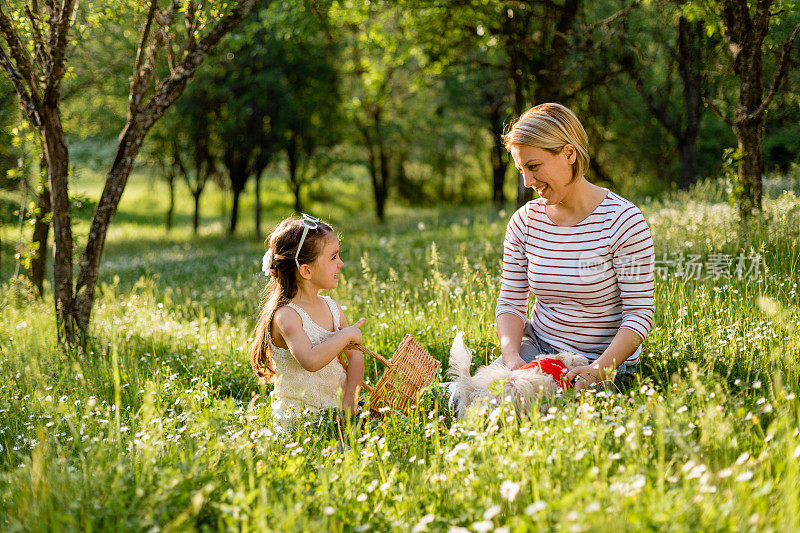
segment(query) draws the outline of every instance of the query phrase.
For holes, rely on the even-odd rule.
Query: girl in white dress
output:
[[[365,318],[350,326],[338,304],[328,296],[319,296],[320,291],[338,287],[338,271],[344,266],[339,256],[339,239],[330,226],[304,213],[302,219],[288,218],[279,223],[268,239],[268,250],[264,257],[263,270],[270,279],[264,291],[264,301],[255,332],[255,338],[249,350],[251,366],[262,382],[275,384],[271,397],[273,414],[278,429],[290,430],[294,425],[297,415],[308,409],[322,411],[340,407],[350,413],[355,411],[355,392],[364,375],[363,355],[357,350],[347,351],[348,367],[346,372],[337,357],[349,343],[362,344],[360,328]]]

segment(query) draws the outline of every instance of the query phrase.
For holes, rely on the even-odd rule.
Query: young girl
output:
[[[304,213],[302,219],[287,218],[276,227],[269,239],[269,248],[264,257],[263,270],[270,280],[264,291],[264,302],[255,331],[255,338],[249,350],[252,368],[262,381],[276,383],[271,396],[274,417],[278,428],[288,430],[293,427],[296,415],[306,408],[325,410],[340,407],[351,413],[355,411],[355,390],[363,379],[364,369],[363,355],[357,349],[347,352],[349,364],[346,373],[337,357],[349,343],[362,344],[360,328],[365,318],[349,327],[346,317],[332,298],[318,295],[320,291],[338,287],[338,271],[344,266],[339,256],[339,240],[330,226]]]

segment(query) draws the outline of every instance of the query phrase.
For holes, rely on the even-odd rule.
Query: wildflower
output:
[[[737,459],[735,463],[737,465],[741,465],[745,463],[750,457],[750,454],[747,452],[743,452]]]
[[[753,477],[753,472],[748,470],[743,472],[736,477],[736,481],[741,482],[745,482],[751,480]]]
[[[475,522],[472,526],[474,530],[478,533],[487,533],[492,530],[494,524],[490,521],[482,521],[480,522]]]
[[[498,505],[493,505],[486,509],[486,510],[483,515],[484,520],[488,521],[495,517],[501,510],[501,507]]]
[[[422,517],[418,523],[412,528],[412,533],[420,533],[427,530],[427,526],[435,519],[435,515],[431,514],[427,514]]]
[[[507,480],[501,484],[500,489],[500,493],[503,498],[510,502],[514,501],[521,487],[521,483],[514,482]]]

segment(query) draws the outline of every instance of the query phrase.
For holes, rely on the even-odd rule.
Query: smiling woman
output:
[[[554,103],[545,103],[528,110],[503,138],[526,187],[535,189],[539,197],[519,209],[510,219],[505,239],[500,293],[496,313],[503,363],[515,369],[540,355],[568,351],[584,355],[591,361],[590,365],[571,370],[565,378],[576,379],[576,388],[581,389],[596,385],[617,370],[615,385],[624,389],[631,383],[638,363],[641,346],[653,323],[654,251],[649,228],[639,209],[629,201],[586,180],[583,174],[589,163],[587,136],[578,118],[567,107]],[[526,317],[530,293],[536,296],[531,318]]]

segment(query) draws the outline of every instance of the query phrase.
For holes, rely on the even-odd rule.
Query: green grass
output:
[[[244,198],[239,238],[224,236],[229,198],[212,188],[204,201],[204,227],[197,238],[190,233],[191,205],[185,192],[180,198],[176,229],[167,236],[162,226],[166,194],[162,184],[134,175],[108,238],[89,344],[68,354],[57,348],[51,296],[40,302],[10,281],[0,291],[0,521],[1,530],[244,530],[421,531],[462,527],[472,531],[767,530],[800,530],[800,294],[800,202],[795,193],[775,191],[765,203],[765,215],[747,227],[740,227],[719,186],[712,182],[640,204],[652,228],[659,258],[695,254],[705,263],[715,254],[764,256],[756,278],[685,279],[671,270],[656,283],[656,315],[635,388],[627,394],[555,398],[544,413],[521,422],[497,409],[453,422],[440,389],[434,387],[409,418],[391,415],[384,422],[342,432],[309,422],[287,437],[270,432],[269,389],[258,386],[245,357],[264,280],[259,271],[263,242],[252,236],[252,197]],[[388,355],[406,333],[414,333],[444,365],[455,329],[463,329],[480,365],[498,355],[493,320],[503,234],[510,210],[500,213],[491,207],[391,208],[386,225],[376,225],[357,183],[341,182],[322,189],[307,210],[329,219],[341,233],[345,271],[334,294],[351,320],[367,317],[363,332],[368,346]],[[291,211],[291,198],[276,181],[266,200],[265,230]],[[2,278],[11,276],[15,225],[2,225]],[[96,195],[97,177],[86,173],[75,184],[76,193]],[[79,243],[88,226],[85,212],[76,224]],[[374,382],[382,369],[370,362],[367,377]]]

